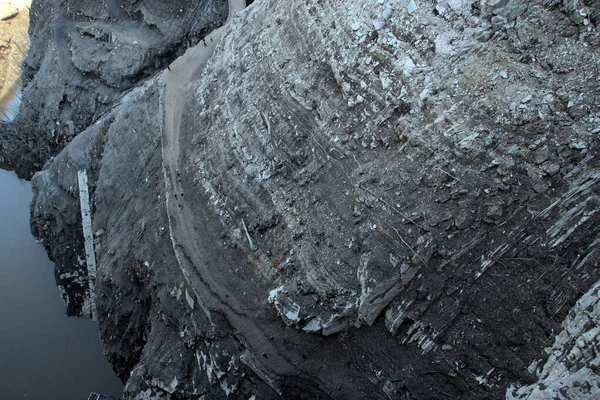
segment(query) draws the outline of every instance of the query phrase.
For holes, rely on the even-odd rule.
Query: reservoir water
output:
[[[90,320],[65,316],[65,309],[54,281],[53,264],[48,258],[42,245],[36,242],[29,229],[29,205],[32,196],[30,184],[17,178],[14,173],[0,169],[0,399],[5,400],[86,400],[92,391],[120,398],[123,386],[112,370],[103,353],[96,323]]]

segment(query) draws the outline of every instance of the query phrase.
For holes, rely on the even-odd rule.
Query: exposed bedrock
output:
[[[548,356],[547,361],[542,365],[536,360],[529,367],[529,371],[535,371],[539,378],[537,383],[517,389],[511,386],[507,392],[507,400],[526,399],[592,399],[600,397],[600,378],[597,373],[600,362],[599,352],[600,348],[599,338],[600,326],[600,282],[598,282],[580,298],[562,323],[562,329],[555,339],[554,344],[546,349]]]
[[[34,180],[33,226],[72,284],[82,283],[73,296],[74,311],[84,313],[86,276],[77,210],[77,169],[89,169],[98,270],[96,299],[102,335],[108,357],[126,382],[126,398],[283,398],[494,399],[533,393],[535,382],[553,373],[528,366],[553,364],[544,349],[552,346],[558,333],[570,324],[567,312],[599,280],[600,206],[598,39],[595,3],[571,1],[353,1],[342,7],[335,1],[257,1],[234,18],[205,67],[191,72],[175,97],[161,79],[178,70],[167,70],[130,92],[107,114],[74,139]],[[592,367],[580,372],[597,379]]]
[[[126,1],[109,0],[103,1],[52,0],[48,1],[33,1],[30,12],[31,23],[30,32],[31,48],[24,64],[22,106],[17,120],[9,124],[0,124],[0,157],[16,167],[20,176],[29,178],[79,133],[102,116],[122,97],[124,92],[142,83],[225,21],[227,14],[227,0],[176,0],[167,2],[158,0]]]

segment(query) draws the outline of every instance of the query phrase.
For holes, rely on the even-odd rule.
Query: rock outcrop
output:
[[[600,316],[600,281],[583,295],[570,312],[562,325],[562,331],[558,334],[552,347],[547,348],[548,359],[544,365],[539,367],[537,362],[532,363],[528,369],[535,370],[540,379],[537,383],[517,389],[511,387],[507,393],[507,400],[522,399],[589,399],[600,398],[600,377],[597,373],[600,362],[599,326]]]
[[[20,176],[29,178],[78,134],[103,116],[122,98],[123,93],[139,85],[223,23],[227,15],[227,0],[176,0],[165,2],[160,0],[92,1],[67,0],[33,1],[30,12],[30,38],[33,45],[23,66],[23,107],[15,123],[0,125],[0,152],[5,161],[15,166]]]
[[[554,364],[543,349],[552,346],[570,307],[599,280],[600,165],[597,158],[600,132],[598,4],[579,1],[393,1],[357,0],[343,5],[336,1],[259,0],[237,15],[215,43],[214,55],[191,52],[117,101],[34,177],[33,228],[55,258],[72,314],[82,312],[87,286],[77,198],[77,170],[86,169],[90,177],[98,269],[95,300],[107,356],[126,384],[125,398],[418,398],[492,399],[532,392],[538,378],[531,362]],[[121,72],[107,66],[96,73],[106,85]],[[597,380],[592,367],[580,371]],[[551,366],[539,373],[541,378],[551,375]]]

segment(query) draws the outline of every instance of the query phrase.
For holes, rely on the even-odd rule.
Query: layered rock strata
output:
[[[107,356],[126,382],[126,398],[390,398],[504,398],[510,385],[531,385],[539,378],[529,366],[536,359],[546,363],[544,348],[551,346],[569,309],[598,279],[600,169],[597,158],[599,125],[597,4],[577,1],[357,1],[351,2],[257,1],[233,19],[208,60],[201,55],[185,74],[174,68],[145,81],[77,137],[34,178],[33,227],[70,281],[62,285],[73,313],[81,312],[87,285],[78,211],[77,170],[88,170],[97,256],[96,306]],[[170,87],[169,73],[186,78]]]

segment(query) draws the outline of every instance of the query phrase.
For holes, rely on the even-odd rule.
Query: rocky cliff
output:
[[[99,119],[121,99],[124,93],[143,82],[223,23],[227,15],[227,0],[176,0],[165,2],[158,0],[95,1],[63,0],[33,1],[30,11],[30,39],[33,45],[23,66],[23,107],[15,124],[0,126],[2,156],[6,162],[15,166],[19,175],[30,178],[51,157],[55,155],[79,133]]]
[[[106,354],[125,383],[125,398],[338,398],[439,399],[540,398],[542,392],[567,398],[572,392],[591,399],[597,393],[595,357],[556,337],[562,328],[584,347],[597,335],[596,289],[577,302],[599,279],[600,164],[597,158],[600,133],[598,3],[590,1],[403,1],[259,1],[229,19],[226,25],[168,67],[160,52],[141,59],[161,70],[145,79],[142,66],[135,75],[119,61],[124,53],[143,64],[136,52],[105,49],[103,61],[92,65],[88,56],[75,57],[79,44],[96,30],[74,29],[74,39],[55,42],[48,54],[72,53],[66,63],[82,74],[85,59],[95,81],[117,92],[96,116],[57,104],[57,114],[70,109],[86,127],[66,147],[33,178],[32,227],[52,254],[71,313],[82,313],[89,293],[79,216],[77,171],[85,168],[90,176],[97,272],[95,301]],[[153,1],[132,3],[120,20],[114,7],[104,10],[129,43],[152,38],[141,21],[162,26],[147,10]],[[558,388],[548,384],[548,377],[566,375],[577,372],[582,379],[563,379]],[[37,7],[60,22],[70,11]],[[68,80],[64,90],[81,90]],[[56,126],[69,126],[68,120],[58,118]],[[31,105],[31,112],[45,115],[38,106]]]

